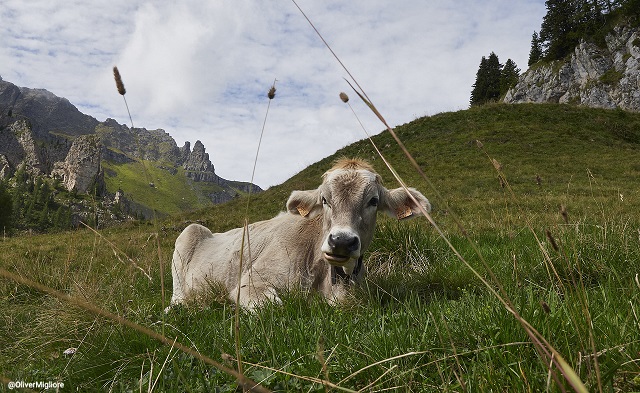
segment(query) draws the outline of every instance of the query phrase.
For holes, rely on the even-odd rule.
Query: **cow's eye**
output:
[[[378,206],[379,202],[379,198],[378,197],[375,197],[371,198],[368,204],[370,206]]]

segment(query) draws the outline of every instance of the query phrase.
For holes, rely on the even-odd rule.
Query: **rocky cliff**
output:
[[[198,140],[194,145],[193,150],[189,152],[189,146],[187,145],[185,153],[187,153],[186,158],[183,164],[186,174],[186,176],[196,181],[204,181],[213,182],[217,181],[217,176],[215,173],[214,167],[209,158],[209,154],[206,153],[204,145]]]
[[[104,191],[104,177],[102,173],[101,165],[102,153],[104,149],[99,137],[95,135],[81,135],[74,139],[71,147],[64,161],[54,163],[54,167],[51,173],[51,177],[61,180],[67,190],[76,190],[79,192],[84,193],[95,187],[97,191]]]
[[[15,171],[20,165],[24,165],[29,172],[35,175],[41,175],[47,171],[43,162],[43,149],[38,147],[34,139],[30,123],[27,119],[20,119],[13,121],[3,121],[0,117],[0,162],[2,166],[0,169],[0,178],[6,178],[12,176]]]
[[[224,203],[238,196],[240,192],[246,193],[263,191],[257,186],[249,183],[233,181],[219,177],[215,172],[214,166],[210,160],[205,148],[201,141],[197,140],[192,150],[190,150],[190,144],[188,141],[180,150],[183,159],[182,166],[184,168],[186,176],[196,182],[204,182],[217,184],[223,191],[213,192],[208,194],[209,199],[216,203]]]
[[[164,130],[160,129],[152,130],[148,130],[144,128],[130,128],[124,124],[119,124],[113,119],[107,119],[106,121],[98,123],[95,128],[95,133],[99,135],[104,145],[113,150],[118,151],[131,158],[155,161],[166,161],[174,163],[181,163],[181,158],[180,150],[174,139]]]
[[[504,98],[505,103],[543,102],[566,103],[602,108],[617,108],[634,111],[640,111],[640,28],[619,24],[605,39],[605,45],[597,45],[592,42],[581,41],[574,51],[567,59],[548,63],[536,63],[521,76],[515,87],[509,90]]]

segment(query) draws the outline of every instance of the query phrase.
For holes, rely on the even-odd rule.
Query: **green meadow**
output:
[[[364,258],[369,275],[346,303],[331,307],[316,295],[298,292],[282,293],[283,305],[266,305],[255,313],[239,312],[239,336],[235,327],[236,309],[217,287],[191,304],[163,314],[171,293],[170,263],[174,240],[188,223],[198,220],[215,232],[272,217],[282,210],[291,190],[316,188],[334,158],[351,155],[371,161],[390,189],[398,185],[367,139],[346,147],[265,192],[251,196],[246,218],[247,195],[225,204],[183,213],[163,205],[179,206],[185,196],[173,193],[187,186],[167,183],[151,169],[156,188],[145,179],[128,191],[156,201],[158,210],[171,214],[157,221],[138,222],[96,231],[86,229],[54,234],[3,238],[0,245],[0,392],[12,381],[48,381],[65,383],[61,391],[236,392],[237,380],[218,366],[237,370],[239,354],[244,375],[271,391],[529,392],[586,390],[609,392],[640,392],[640,114],[551,104],[493,105],[420,118],[395,129],[428,178],[420,178],[386,130],[372,139],[407,184],[418,189],[432,201],[435,227],[422,217],[402,222],[380,216],[374,241]],[[131,322],[165,337],[166,344],[132,327]],[[178,348],[178,343],[216,362],[206,361]],[[136,168],[113,168],[122,180]],[[198,201],[184,199],[185,206],[199,207]],[[525,325],[539,333],[532,339]]]
[[[139,161],[122,164],[117,164],[104,161],[103,166],[105,173],[105,181],[108,192],[114,193],[119,189],[123,191],[126,197],[146,207],[151,207],[162,215],[176,214],[183,211],[203,208],[211,205],[210,200],[205,197],[207,192],[221,191],[220,186],[210,183],[195,182],[185,176],[183,168],[169,163],[146,161]],[[168,171],[168,167],[175,171],[175,174]]]

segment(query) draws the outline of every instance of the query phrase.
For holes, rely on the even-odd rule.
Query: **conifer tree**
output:
[[[500,97],[506,94],[508,90],[516,85],[520,74],[520,70],[512,59],[508,59],[501,71],[500,86]]]
[[[40,200],[43,181],[41,177],[37,176],[34,181],[32,188],[32,195],[35,202],[37,204]]]
[[[556,60],[565,57],[576,46],[578,39],[576,35],[571,33],[576,33],[576,21],[575,16],[577,12],[576,2],[572,0],[546,0],[545,4],[547,9],[547,12],[543,19],[539,35],[539,37],[545,48],[545,58],[552,60]]]
[[[543,53],[541,41],[536,31],[532,34],[531,47],[528,62],[528,66],[535,64],[543,58]]]
[[[49,226],[49,207],[47,203],[45,203],[40,213],[37,221],[37,225],[39,230],[42,231],[46,230]]]
[[[545,4],[547,11],[542,23],[538,39],[543,48],[544,57],[549,60],[558,60],[564,58],[577,46],[581,39],[588,39],[596,35],[602,28],[607,26],[607,15],[613,13],[627,17],[632,17],[640,15],[640,0],[546,0]],[[530,64],[535,60],[535,56],[530,55]],[[532,41],[532,53],[536,45]],[[615,20],[615,17],[609,19]]]
[[[6,186],[3,181],[0,181],[0,231],[4,232],[12,227],[13,209],[13,199]]]
[[[40,199],[44,204],[48,204],[51,198],[52,194],[52,190],[48,182],[49,181],[43,181],[40,187]]]
[[[36,209],[34,196],[32,195],[26,205],[26,209],[24,213],[25,222],[27,223],[31,221],[33,218],[35,213],[34,213]]]
[[[488,63],[488,87],[486,97],[487,102],[497,100],[500,95],[500,91],[502,72],[502,64],[500,64],[498,56],[493,52],[489,56],[487,63]]]
[[[574,19],[575,31],[569,34],[572,36],[576,36],[575,40],[589,36],[596,32],[600,25],[602,25],[604,21],[604,15],[602,11],[602,8],[597,0],[573,0],[576,1]]]
[[[499,62],[498,56],[493,51],[488,58],[483,56],[476,76],[476,81],[472,88],[470,103],[471,106],[484,104],[488,102],[497,100],[500,96],[501,76],[502,66]]]
[[[57,229],[64,229],[63,222],[63,207],[61,206],[60,205],[54,214],[52,220],[53,226]]]
[[[616,2],[621,4],[622,2],[621,7],[623,10],[625,15],[630,16],[640,17],[640,0],[628,0],[624,1]],[[638,23],[637,20],[636,23]]]
[[[70,213],[70,209],[64,208],[63,206],[59,206],[53,218],[53,225],[58,229],[65,230],[70,228],[71,217]]]
[[[480,63],[479,68],[476,75],[476,80],[472,88],[470,100],[470,106],[479,105],[484,103],[484,98],[486,89],[487,79],[487,59],[483,56]]]

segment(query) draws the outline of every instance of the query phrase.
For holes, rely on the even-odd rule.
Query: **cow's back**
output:
[[[224,233],[213,233],[205,227],[193,224],[186,228],[176,241],[176,252],[182,249],[182,257],[184,279],[189,288],[198,288],[210,282],[221,282],[226,286],[233,285],[235,281],[231,282],[234,276],[233,271],[237,276],[237,268],[242,240],[242,228],[237,228]],[[174,261],[176,256],[174,253]]]
[[[244,237],[244,245],[242,273],[252,276],[251,283],[258,279],[265,284],[280,288],[299,285],[307,289],[318,285],[315,281],[319,266],[314,266],[319,263],[325,265],[318,253],[322,225],[320,217],[309,219],[285,213],[268,220],[249,225],[249,235]],[[223,284],[230,293],[237,287],[240,264],[240,252],[243,242],[243,228],[238,228],[222,233],[213,233],[206,227],[196,224],[190,224],[180,235],[176,241],[172,267],[174,283],[174,296],[171,303],[178,303],[214,282]]]

